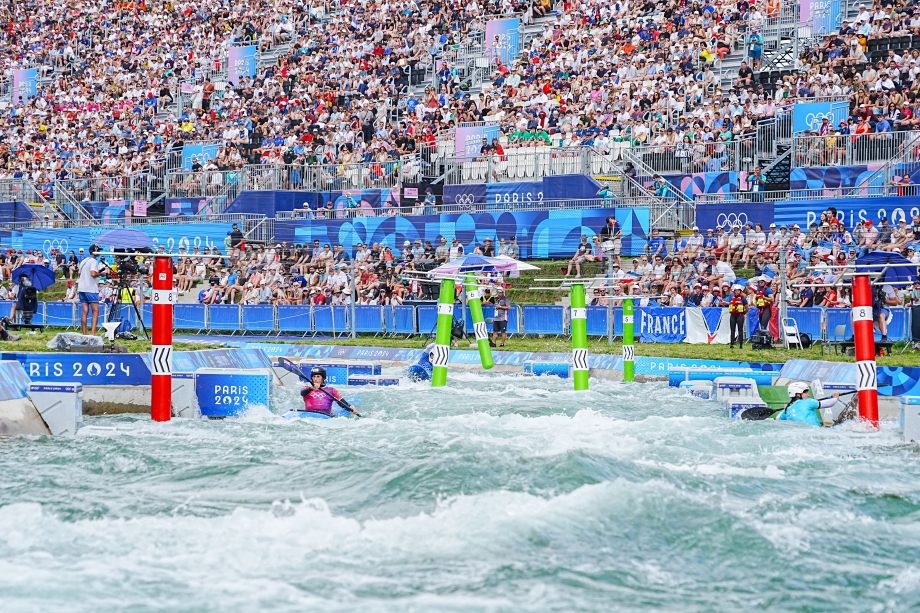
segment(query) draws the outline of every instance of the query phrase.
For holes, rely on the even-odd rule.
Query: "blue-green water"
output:
[[[853,426],[826,430],[779,423],[730,421],[716,406],[663,386],[593,381],[590,393],[572,393],[569,381],[452,372],[449,387],[435,392],[423,385],[358,391],[363,420],[287,422],[262,409],[238,420],[153,423],[141,416],[87,418],[87,425],[116,427],[111,433],[89,430],[74,438],[0,438],[0,611],[623,611],[904,611],[920,606],[920,457],[916,447],[903,444],[892,425],[875,434]],[[276,394],[275,411],[300,400],[293,389]]]

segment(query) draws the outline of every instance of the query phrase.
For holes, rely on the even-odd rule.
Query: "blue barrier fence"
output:
[[[176,304],[174,308],[174,329],[199,333],[250,334],[344,334],[351,332],[352,318],[350,308],[345,306],[304,306]],[[433,336],[437,320],[437,305],[362,306],[355,306],[354,324],[358,333],[404,336],[418,335]],[[508,333],[514,335],[566,336],[570,333],[569,308],[561,305],[513,305],[509,314]],[[842,340],[853,336],[849,309],[816,308],[788,308],[788,317],[795,320],[800,332],[808,334],[813,340]],[[62,302],[40,303],[32,322],[50,327],[74,328],[79,326],[80,305]],[[891,308],[888,324],[888,338],[895,341],[908,340],[910,335],[910,308]],[[587,328],[589,337],[603,337],[607,335],[608,308],[600,306],[587,307]],[[127,320],[132,329],[138,327],[132,307],[120,305],[114,318]],[[613,307],[614,336],[623,337],[622,307]],[[143,323],[148,329],[152,323],[151,304],[145,303],[142,312]],[[465,319],[467,333],[473,334],[471,313],[467,307]],[[494,318],[494,305],[483,305],[484,316],[488,319]],[[664,309],[636,308],[637,321],[641,312],[664,313]],[[111,307],[100,309],[100,321],[110,316]],[[491,323],[486,323],[490,334],[493,327]]]

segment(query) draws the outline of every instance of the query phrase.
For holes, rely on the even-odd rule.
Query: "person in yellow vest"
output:
[[[772,307],[774,299],[773,292],[767,284],[767,278],[763,276],[757,278],[757,284],[755,292],[755,305],[759,310],[759,315],[760,329],[765,330],[769,330],[769,325],[772,315]]]
[[[740,350],[743,346],[744,334],[744,327],[747,319],[748,303],[747,299],[743,294],[744,289],[742,285],[737,284],[733,286],[733,294],[728,305],[730,316],[730,327],[731,333],[730,348],[733,348],[736,341],[736,339]]]

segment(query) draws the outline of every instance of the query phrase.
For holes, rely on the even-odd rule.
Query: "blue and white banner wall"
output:
[[[646,206],[634,208],[533,211],[428,215],[406,217],[402,216],[323,220],[277,220],[274,226],[275,240],[304,244],[318,239],[321,243],[339,243],[349,251],[358,243],[379,243],[392,248],[401,248],[404,241],[426,240],[437,246],[441,237],[451,238],[456,237],[467,250],[482,244],[486,238],[494,240],[515,236],[523,258],[562,258],[572,256],[582,234],[590,236],[599,232],[608,216],[614,215],[624,230],[622,253],[628,255],[638,255],[646,245],[649,227],[649,210]]]
[[[0,249],[38,249],[47,254],[53,249],[64,252],[66,256],[71,250],[76,253],[81,247],[85,248],[94,243],[95,237],[108,228],[89,228],[31,229],[12,231],[0,231]],[[143,226],[143,231],[152,237],[155,246],[163,245],[167,252],[178,253],[179,247],[185,247],[190,254],[195,246],[202,248],[216,246],[224,253],[224,241],[232,227],[232,223],[179,224]]]

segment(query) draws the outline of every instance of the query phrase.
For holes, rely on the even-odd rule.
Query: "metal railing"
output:
[[[918,159],[916,150],[920,142],[920,133],[905,131],[851,135],[806,136],[796,135],[793,139],[793,148],[792,167],[848,166],[875,163],[885,163],[904,154],[909,158],[904,161],[914,161]]]
[[[106,222],[95,219],[86,219],[63,222],[52,222],[53,227],[85,228],[90,227],[104,229],[108,228],[144,226],[182,225],[204,223],[243,223],[242,229],[244,233],[257,226],[267,219],[265,215],[240,213],[225,213],[219,214],[204,215],[192,218],[185,216],[125,217],[112,222]],[[30,222],[20,222],[9,224],[2,224],[2,228],[10,230],[32,229],[41,226],[40,219]]]
[[[863,185],[864,186],[809,189],[782,191],[770,191],[752,192],[748,191],[702,194],[697,194],[695,198],[696,204],[747,203],[768,202],[782,200],[815,200],[856,197],[864,198],[869,197],[880,197],[892,195],[897,195],[897,186],[881,185],[877,186]]]
[[[519,211],[570,210],[600,208],[623,208],[650,207],[659,204],[662,199],[654,197],[560,199],[543,199],[539,197],[531,200],[507,200],[502,196],[497,196],[492,202],[485,198],[473,200],[469,202],[444,202],[430,207],[421,202],[411,206],[399,206],[395,204],[382,207],[362,207],[351,209],[301,209],[288,212],[277,212],[276,220],[305,219],[338,219],[360,217],[389,216],[417,216],[421,215]],[[670,205],[674,199],[665,199]]]
[[[168,186],[167,193],[167,198],[208,197],[217,195],[227,185],[238,181],[241,173],[240,169],[230,171],[204,171],[195,173],[189,172],[170,174],[166,182]]]
[[[629,152],[657,174],[684,174],[700,172],[714,172],[748,170],[753,169],[753,162],[757,154],[753,138],[724,142],[718,141],[706,143],[699,142],[691,143],[676,143],[672,145],[652,145],[633,147]]]
[[[77,201],[99,202],[113,200],[122,200],[131,201],[148,199],[150,182],[147,174],[129,176],[85,178],[79,178],[55,181],[55,191],[59,192],[63,190],[67,192]]]
[[[513,182],[525,179],[568,174],[589,174],[591,170],[591,149],[583,147],[557,148],[544,146],[531,148],[505,149],[504,154],[479,157],[473,160],[453,157],[442,160],[445,169],[444,183],[448,185],[464,184]]]

